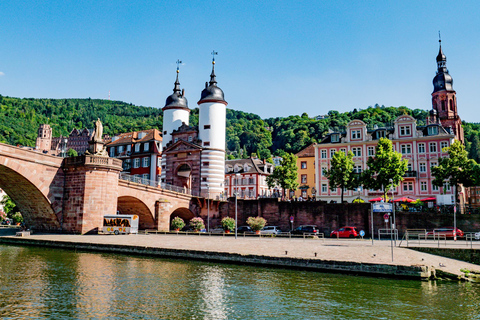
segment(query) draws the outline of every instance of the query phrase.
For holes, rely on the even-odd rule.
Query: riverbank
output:
[[[370,240],[350,239],[343,240],[333,239],[289,239],[262,237],[241,237],[237,239],[233,237],[165,234],[113,235],[80,235],[36,234],[27,237],[0,236],[0,244],[29,245],[78,250],[155,256],[166,258],[185,259],[214,262],[300,269],[325,272],[335,272],[347,274],[416,279],[423,280],[439,278],[458,279],[466,279],[462,269],[480,273],[480,266],[465,262],[404,248],[393,247],[393,260],[390,241],[375,241],[373,245]]]

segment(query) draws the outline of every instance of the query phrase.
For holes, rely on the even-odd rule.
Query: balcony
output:
[[[402,176],[405,178],[417,178],[417,171],[406,171],[404,175]]]

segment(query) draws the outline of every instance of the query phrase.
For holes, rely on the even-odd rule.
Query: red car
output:
[[[454,238],[455,230],[453,227],[444,227],[442,228],[437,228],[427,233],[427,236],[430,237],[439,238],[437,237],[444,238],[442,237],[450,238]],[[464,237],[464,232],[461,230],[457,228],[456,230],[456,234],[457,238],[461,238]]]
[[[347,238],[354,238],[359,237],[359,233],[356,227],[349,226],[345,226],[337,230],[332,231],[330,235],[330,237]]]

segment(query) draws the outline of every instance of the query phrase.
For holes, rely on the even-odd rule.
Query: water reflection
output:
[[[97,254],[40,248],[0,246],[0,318],[71,319],[97,319],[114,318],[137,319],[348,319],[384,319],[401,318],[430,319],[457,318],[476,319],[480,313],[479,285],[463,283],[403,281],[286,270],[189,262],[106,254]]]

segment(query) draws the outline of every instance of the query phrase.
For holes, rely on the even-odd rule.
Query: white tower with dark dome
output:
[[[212,64],[212,71],[210,77],[210,82],[205,84],[205,89],[202,91],[200,100],[198,101],[199,109],[199,137],[203,148],[201,158],[201,194],[207,197],[207,193],[213,198],[220,195],[224,191],[225,169],[225,148],[226,126],[226,109],[227,103],[224,98],[224,93],[217,85],[215,73],[215,59],[213,57]],[[218,53],[212,52],[214,57]]]
[[[174,84],[173,94],[167,97],[165,105],[162,109],[163,113],[163,132],[162,149],[165,149],[167,145],[172,141],[172,132],[180,127],[184,122],[187,126],[189,122],[190,109],[188,107],[188,102],[184,95],[184,90],[180,91],[179,74],[179,65],[182,61],[177,60],[176,80]],[[162,156],[162,168],[165,168],[166,159]],[[161,178],[165,180],[165,172],[163,169],[161,173]]]

